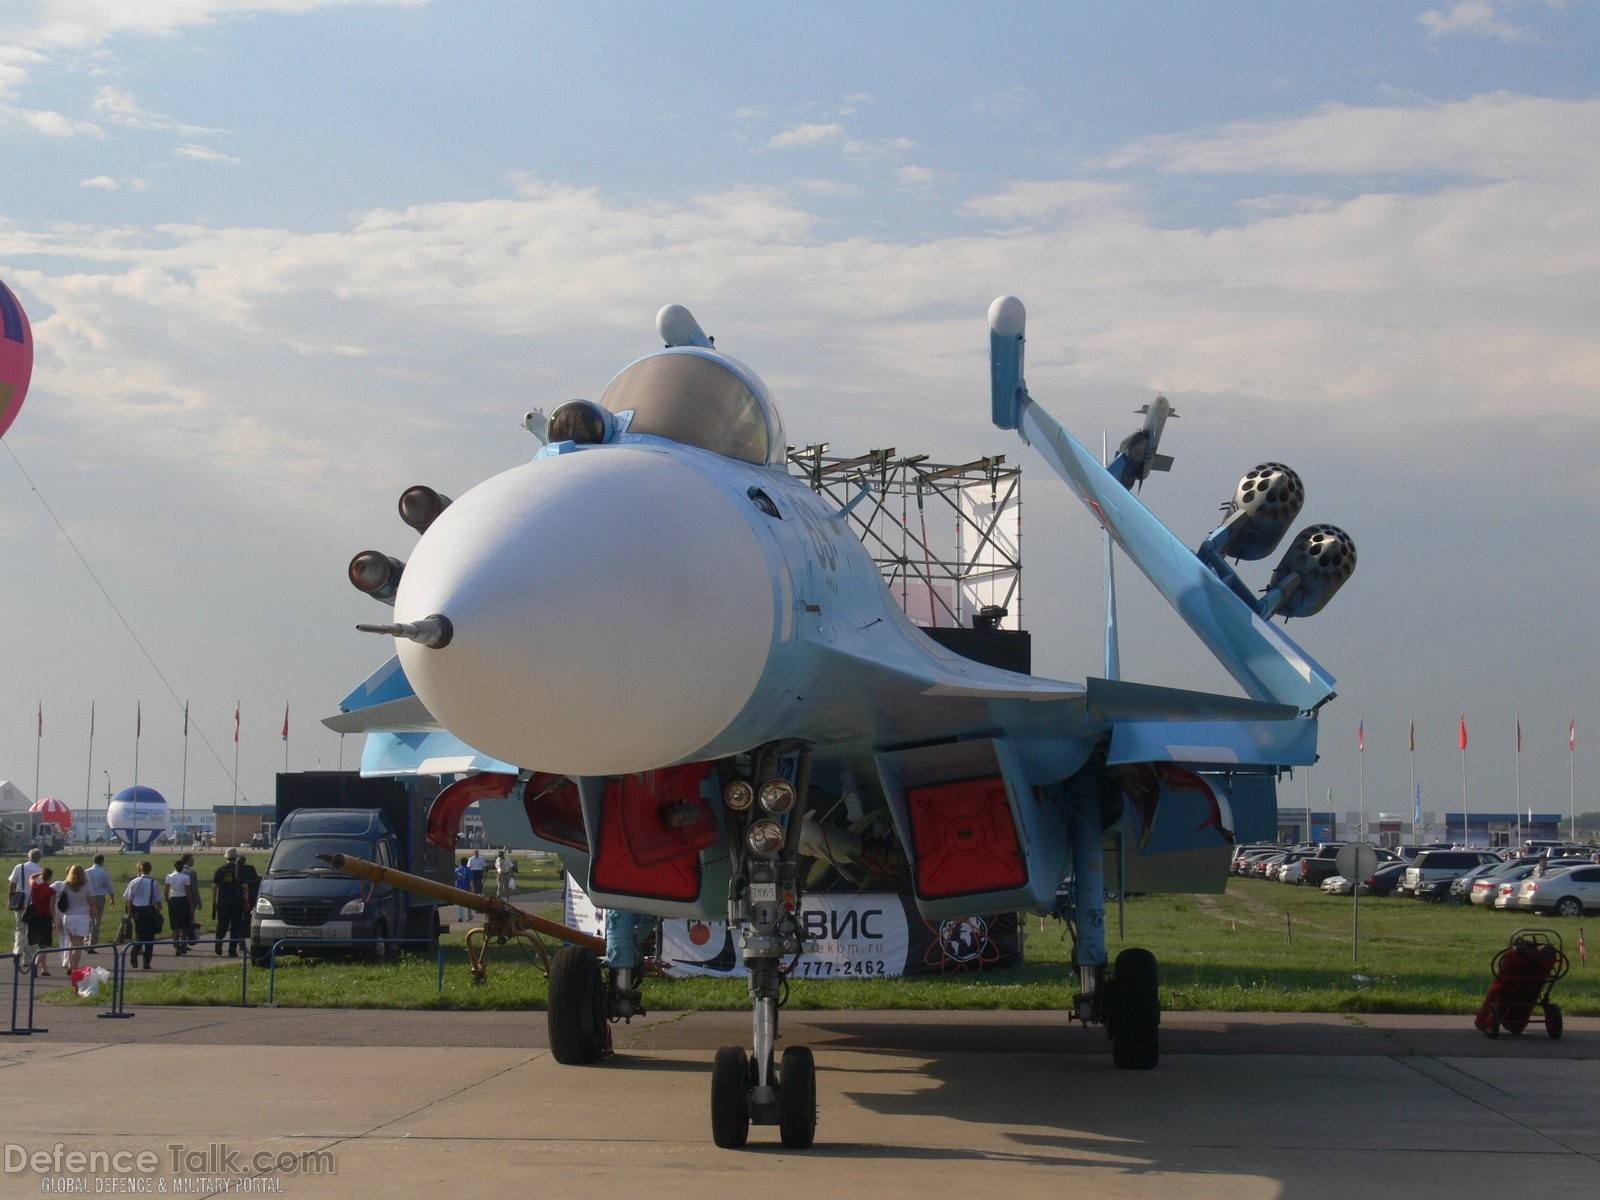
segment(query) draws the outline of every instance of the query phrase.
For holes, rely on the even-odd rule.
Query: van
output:
[[[1396,890],[1397,894],[1408,894],[1418,898],[1440,899],[1448,890],[1449,883],[1462,875],[1482,865],[1500,861],[1499,855],[1487,850],[1430,850],[1418,856],[1406,870],[1401,884]]]

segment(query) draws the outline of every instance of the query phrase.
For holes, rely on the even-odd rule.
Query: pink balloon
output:
[[[0,438],[6,433],[21,407],[29,385],[33,362],[33,346],[30,326],[26,315],[14,294],[0,280]]]

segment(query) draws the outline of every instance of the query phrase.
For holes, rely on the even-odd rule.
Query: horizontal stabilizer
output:
[[[1087,717],[1092,724],[1111,724],[1127,720],[1172,721],[1287,721],[1298,717],[1299,711],[1295,705],[1116,680],[1091,678],[1087,681]]]
[[[1174,460],[1172,456],[1161,454],[1155,454],[1150,458],[1151,470],[1167,472],[1171,470]]]

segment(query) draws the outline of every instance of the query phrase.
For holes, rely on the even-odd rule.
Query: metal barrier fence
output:
[[[31,949],[26,956],[11,952],[0,955],[0,959],[10,960],[12,979],[11,1009],[8,1028],[0,1030],[0,1036],[23,1036],[48,1032],[48,1028],[34,1025],[37,996],[38,963],[42,956],[109,948],[112,953],[110,1008],[96,1016],[103,1019],[131,1018],[137,1014],[126,1010],[125,994],[128,955],[161,946],[190,946],[194,944],[174,938],[120,943],[81,943],[73,946]],[[369,938],[339,940],[337,947],[371,945],[400,946],[422,944],[436,949],[437,966],[436,989],[442,993],[445,951],[443,944],[432,938]],[[269,980],[267,1006],[275,1006],[275,987],[278,950],[285,945],[330,945],[327,940],[312,938],[284,938],[275,941],[268,951]],[[253,953],[247,945],[240,957],[240,1007],[252,1007],[248,997],[248,980]],[[26,1024],[18,1023],[24,958],[29,959]]]

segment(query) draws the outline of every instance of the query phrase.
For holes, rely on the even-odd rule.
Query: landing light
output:
[[[731,811],[740,812],[748,810],[755,800],[755,793],[751,783],[741,779],[732,780],[724,789],[724,803]]]
[[[763,783],[759,793],[759,800],[762,808],[772,816],[779,816],[793,809],[796,799],[796,793],[792,784],[781,778],[776,778]]]
[[[776,855],[783,845],[784,835],[782,827],[774,820],[763,818],[752,823],[747,833],[747,844],[752,853],[763,858],[770,858]]]

